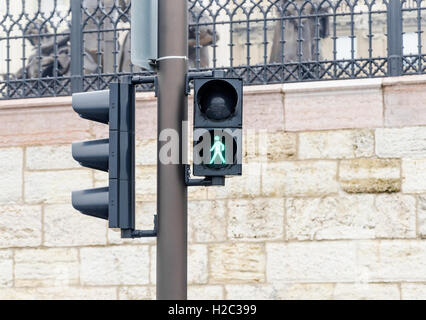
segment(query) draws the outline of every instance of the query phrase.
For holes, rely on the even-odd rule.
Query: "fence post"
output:
[[[71,30],[71,85],[72,93],[79,92],[83,91],[83,41],[82,14],[82,9],[81,0],[71,0],[71,11],[72,15]]]
[[[403,50],[402,15],[402,9],[400,0],[388,0],[387,21],[387,28],[388,50],[388,76],[398,76],[402,75],[402,58]]]

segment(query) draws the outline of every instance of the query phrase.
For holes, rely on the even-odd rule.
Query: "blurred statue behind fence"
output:
[[[321,59],[317,38],[326,38],[329,33],[329,18],[327,14],[329,10],[329,6],[326,2],[319,0],[281,0],[279,13],[286,18],[283,22],[277,21],[275,26],[273,42],[270,58],[270,63],[285,63],[312,62]],[[283,49],[282,39],[286,42]],[[299,19],[300,16],[304,16],[303,18]]]
[[[114,9],[114,0],[83,0],[83,20],[85,24],[85,29],[93,31],[84,34],[84,74],[120,72],[130,72],[131,42],[130,31],[124,31],[121,37],[122,41],[114,43],[115,39],[112,32],[102,32],[103,28],[113,28],[97,22],[102,21],[106,24],[111,24],[114,19],[104,19],[105,14]],[[71,58],[70,29],[65,30],[55,37],[50,31],[45,21],[36,20],[25,26],[24,34],[33,47],[33,51],[26,61],[26,66],[14,74],[9,76],[10,80],[47,78],[52,77],[67,77],[71,75]],[[213,44],[214,38],[218,42],[219,36],[213,34],[213,29],[211,25],[212,18],[204,13],[201,8],[193,7],[188,15],[189,25],[189,49],[189,68],[205,68],[209,66],[209,45]],[[128,12],[129,0],[119,0],[119,7],[122,12]],[[117,69],[114,71],[114,48],[119,48],[117,59]],[[123,22],[129,22],[127,15],[121,13],[120,18]],[[199,46],[199,56],[196,58],[196,50]],[[103,6],[103,10],[98,10],[99,5]],[[196,37],[197,31],[199,35],[197,44]],[[142,70],[135,67],[133,71]],[[98,52],[100,44],[102,52]],[[194,26],[199,23],[203,25]]]
[[[32,45],[34,49],[28,58],[25,66],[11,76],[11,80],[26,79],[33,79],[53,77],[66,77],[71,75],[71,55],[70,30],[64,30],[62,35],[58,35],[54,36],[43,21],[39,20],[35,20],[26,26],[24,34]],[[95,62],[90,55],[84,54],[85,69],[86,73],[91,73],[95,71],[97,66]]]
[[[272,47],[269,62],[273,64],[285,64],[288,70],[284,80],[295,79],[301,76],[305,79],[315,77],[320,68],[317,62],[321,60],[320,39],[329,36],[329,15],[330,5],[327,1],[319,0],[279,0],[279,13],[283,20],[278,20],[275,25]],[[84,65],[83,69],[85,74],[138,72],[142,69],[134,67],[131,71],[131,38],[128,29],[130,0],[82,0],[83,8],[84,38],[84,47],[82,53],[84,57]],[[22,91],[19,83],[12,80],[66,77],[71,76],[71,57],[70,30],[66,29],[56,36],[49,30],[47,21],[36,20],[23,27],[25,37],[33,45],[33,51],[29,57],[25,57],[25,66],[14,74],[6,76],[11,87]],[[209,51],[209,46],[214,45],[219,39],[219,35],[214,33],[213,22],[208,10],[190,3],[188,39],[189,68],[208,68],[210,64]],[[116,19],[121,21],[118,25]],[[119,31],[114,31],[117,26]],[[33,88],[37,89],[37,83]]]
[[[197,65],[196,48],[197,45],[196,40],[197,26],[198,26],[199,36],[199,44],[200,48],[199,55],[199,67],[201,68],[205,68],[209,67],[210,60],[209,57],[209,46],[215,42],[219,41],[219,34],[214,35],[213,31],[212,18],[199,8],[195,6],[191,10],[188,15],[189,31],[188,35],[189,39],[188,45],[189,45],[188,52],[189,50],[189,67],[194,68],[198,67]]]

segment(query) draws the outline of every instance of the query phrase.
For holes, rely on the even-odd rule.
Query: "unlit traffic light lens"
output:
[[[202,113],[210,120],[221,121],[227,119],[232,116],[235,112],[238,100],[238,95],[234,87],[227,82],[220,80],[213,80],[203,85],[200,89],[197,96],[197,103]]]

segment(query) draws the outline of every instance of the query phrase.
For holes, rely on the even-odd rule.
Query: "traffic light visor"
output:
[[[87,92],[80,93],[76,93],[72,95],[72,106],[75,111],[84,119],[96,121],[101,123],[108,124],[109,122],[110,96],[110,90],[105,90],[101,91]]]
[[[103,219],[108,220],[109,188],[97,188],[99,189],[94,189],[78,191],[74,191],[72,194],[72,204],[75,209],[86,215]]]

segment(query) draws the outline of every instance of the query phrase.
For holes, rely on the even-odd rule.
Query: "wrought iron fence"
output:
[[[203,71],[217,69],[225,70],[227,74],[241,76],[247,84],[263,84],[302,81],[377,77],[424,73],[426,66],[424,47],[425,38],[423,30],[425,20],[426,0],[188,0],[189,14],[189,61],[191,70]],[[0,0],[0,99],[4,99],[68,95],[78,91],[103,89],[112,81],[123,75],[142,75],[151,73],[133,65],[130,60],[130,0]]]

